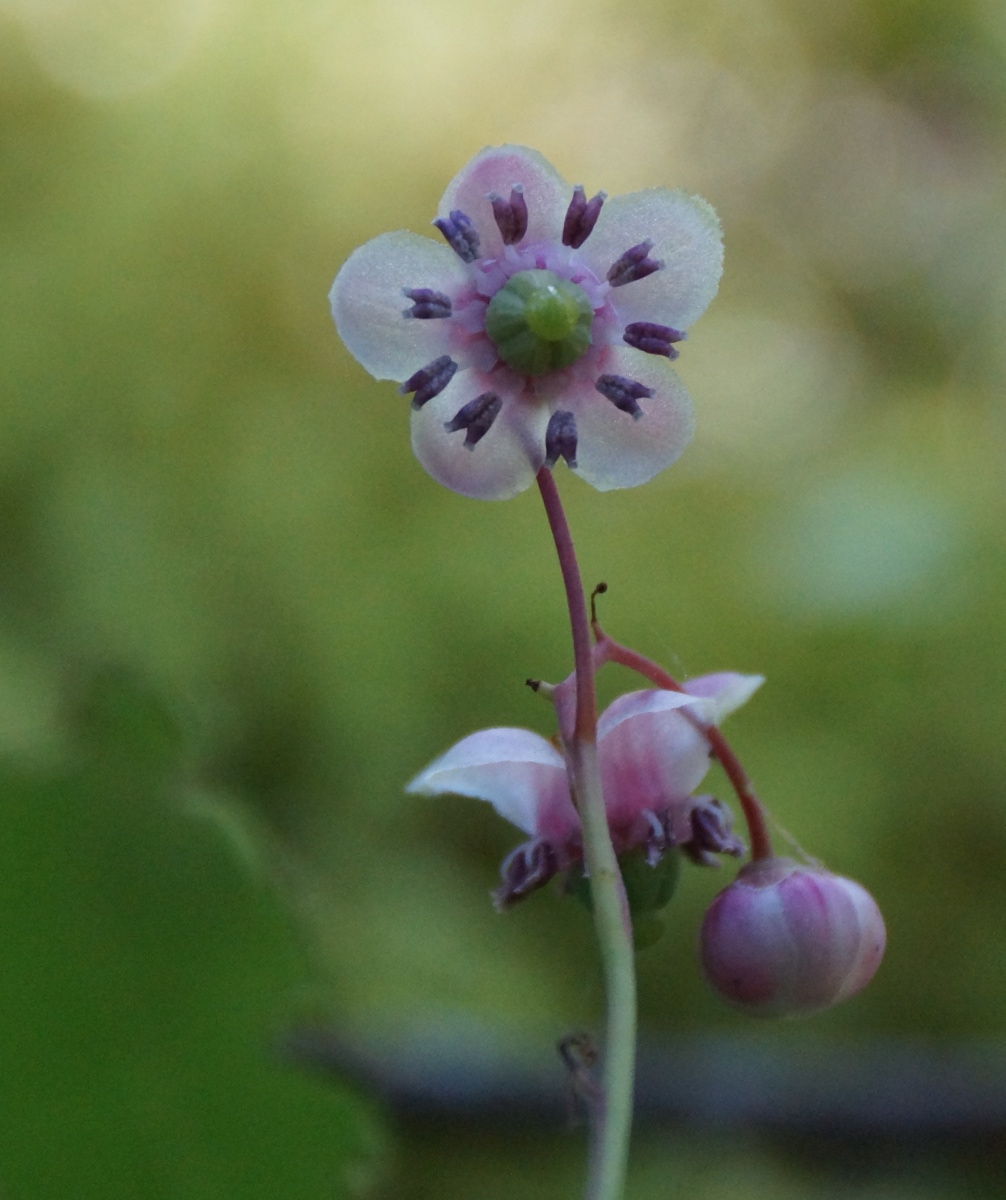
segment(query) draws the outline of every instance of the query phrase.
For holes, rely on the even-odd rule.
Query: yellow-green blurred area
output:
[[[725,668],[764,673],[769,681],[727,729],[778,823],[812,854],[871,888],[889,921],[888,959],[862,997],[813,1021],[765,1027],[730,1013],[702,984],[693,943],[704,906],[733,873],[686,868],[664,939],[639,957],[643,1033],[801,1055],[895,1045],[938,1057],[1006,1037],[1006,637],[1003,479],[1006,286],[1006,9],[994,0],[641,0],[0,0],[0,1195],[16,1200],[576,1196],[582,1183],[583,1137],[562,1125],[397,1119],[357,1082],[299,1069],[276,1050],[289,1028],[321,1022],[347,1044],[386,1050],[426,1038],[497,1047],[562,1085],[556,1038],[599,1021],[602,993],[587,913],[549,889],[502,918],[488,902],[500,859],[521,837],[478,802],[404,796],[407,779],[461,736],[485,725],[524,725],[550,734],[550,711],[523,680],[562,678],[571,662],[559,578],[536,494],[497,505],[465,500],[434,485],[409,454],[407,400],[366,376],[336,340],[325,298],[334,273],[354,246],[386,229],[426,230],[446,181],[485,143],[532,144],[589,194],[673,185],[706,195],[723,218],[728,260],[719,298],[693,330],[678,365],[697,405],[698,434],[681,462],[643,489],[602,495],[559,471],[586,578],[611,585],[601,610],[608,631],[685,676]],[[697,1118],[645,1121],[634,1160],[631,1200],[832,1197],[915,1199],[993,1193],[1002,1159],[999,1155],[909,1140],[868,1160]],[[605,700],[635,683],[616,674],[600,680]]]

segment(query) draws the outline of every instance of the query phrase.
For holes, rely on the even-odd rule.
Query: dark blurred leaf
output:
[[[87,769],[48,779],[5,773],[0,814],[0,962],[0,1062],[0,1182],[15,1195],[41,1200],[137,1198],[283,1197],[317,1200],[361,1195],[376,1174],[379,1140],[375,1117],[345,1091],[302,1078],[278,1063],[271,1042],[306,975],[306,962],[287,914],[264,882],[252,879],[212,825],[184,817],[164,798],[164,770],[179,741],[177,731],[155,694],[106,673],[93,682],[82,715],[90,752]]]

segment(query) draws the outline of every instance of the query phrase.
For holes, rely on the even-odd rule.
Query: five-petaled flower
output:
[[[375,378],[395,380],[412,399],[412,444],[419,461],[436,480],[467,497],[505,499],[529,486],[540,467],[562,460],[599,490],[641,485],[677,458],[692,435],[692,403],[669,362],[678,356],[676,345],[714,297],[722,268],[722,242],[717,216],[703,199],[660,187],[610,199],[568,186],[544,158],[526,147],[486,148],[467,164],[446,189],[435,223],[447,244],[404,231],[381,235],[356,250],[338,272],[330,297],[335,324],[348,349]]]
[[[702,726],[716,723],[746,701],[763,680],[760,676],[719,673],[690,680],[684,692],[652,689],[623,694],[608,707],[598,720],[598,752],[603,794],[614,847],[619,855],[640,846],[653,865],[672,847],[681,847],[699,862],[710,863],[712,853],[741,854],[744,847],[730,831],[730,817],[724,805],[710,797],[690,795],[707,773],[711,752]],[[547,882],[555,874],[583,860],[580,822],[570,794],[564,757],[552,743],[534,732],[517,728],[498,728],[480,731],[461,740],[411,781],[407,791],[430,795],[455,794],[489,801],[498,813],[530,836],[506,858],[501,868],[502,884],[496,893],[497,905],[505,908]]]

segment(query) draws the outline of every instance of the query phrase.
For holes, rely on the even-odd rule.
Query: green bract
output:
[[[592,307],[583,289],[543,268],[516,273],[493,297],[486,313],[486,332],[506,364],[519,373],[537,375],[570,366],[580,358],[591,344]]]

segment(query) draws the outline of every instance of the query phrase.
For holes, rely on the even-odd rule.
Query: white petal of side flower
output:
[[[702,704],[701,699],[688,693],[656,688],[648,688],[624,694],[616,698],[601,714],[598,721],[598,740],[604,740],[626,722],[642,716],[671,713],[683,708],[694,709]]]
[[[681,712],[701,702],[681,692],[651,689],[620,696],[601,716],[598,727],[599,751],[603,789],[609,821],[613,826],[626,826],[638,815],[646,810],[661,811],[676,800],[683,801],[698,785],[708,770],[710,762],[708,743],[704,735]]]
[[[744,704],[765,681],[764,676],[740,674],[733,672],[718,672],[689,680],[683,685],[689,694],[708,699],[708,705],[694,710],[704,720],[712,724],[720,724],[725,717]]]
[[[454,794],[489,801],[500,815],[530,835],[545,835],[564,839],[580,826],[569,797],[563,758],[547,740],[531,731],[517,728],[497,728],[480,731],[465,738],[432,763],[408,784],[406,791],[427,795]]]
[[[407,319],[402,314],[411,304],[403,293],[403,288],[432,288],[452,298],[468,283],[468,269],[447,246],[406,231],[381,234],[353,252],[336,277],[330,292],[331,311],[340,337],[356,359],[374,378],[404,382],[417,370],[450,350],[451,324],[443,319]]]
[[[479,235],[481,256],[495,257],[502,253],[503,245],[488,197],[494,192],[506,201],[515,183],[521,185],[528,212],[528,228],[524,240],[531,243],[548,240],[557,242],[572,190],[547,160],[537,152],[524,146],[505,145],[498,147],[486,147],[464,166],[448,186],[440,202],[438,217],[447,218],[453,210],[461,210],[471,219]]]
[[[718,288],[723,262],[722,230],[714,210],[705,200],[678,190],[657,188],[615,197],[605,202],[594,230],[580,252],[583,258],[602,280],[611,266],[630,248],[649,238],[654,243],[649,255],[665,265],[644,279],[613,289],[610,299],[625,322],[654,321],[684,331],[706,310]]]
[[[694,681],[702,695],[663,689],[647,689],[618,697],[598,720],[598,756],[607,817],[618,854],[642,846],[651,865],[674,846],[683,847],[699,862],[711,862],[713,854],[740,854],[743,845],[731,834],[729,813],[715,799],[691,795],[709,768],[711,750],[703,728],[688,716],[694,712],[706,720],[714,713],[717,696],[735,702],[761,680],[723,672]],[[429,795],[456,794],[489,801],[499,814],[528,834],[531,838],[508,855],[501,869],[503,884],[496,894],[497,905],[507,908],[583,857],[579,817],[571,800],[564,758],[554,745],[530,730],[499,728],[481,731],[463,739],[412,780],[407,791]]]

